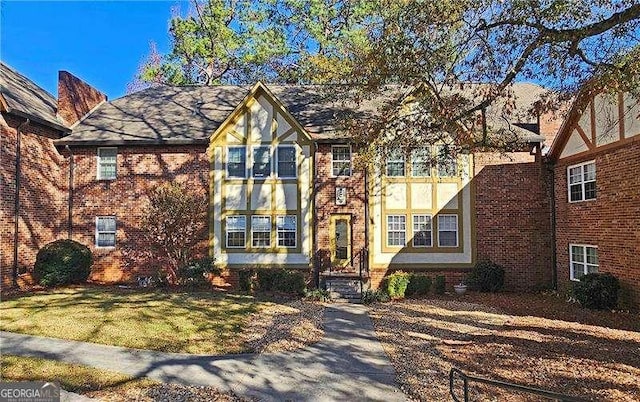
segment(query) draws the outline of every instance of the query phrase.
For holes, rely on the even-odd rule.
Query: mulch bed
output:
[[[401,387],[409,396],[418,400],[450,400],[448,376],[450,368],[456,367],[468,374],[540,388],[591,400],[640,401],[640,346],[640,315],[624,312],[591,312],[550,295],[495,294],[491,295],[470,293],[461,297],[452,295],[426,300],[408,300],[371,306],[371,313],[377,333],[396,370],[396,376]],[[540,399],[487,386],[471,386],[471,400],[536,400]]]

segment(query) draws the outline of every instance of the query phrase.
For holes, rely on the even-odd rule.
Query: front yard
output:
[[[591,312],[557,299],[553,296],[505,294],[485,295],[472,293],[462,297],[446,296],[431,300],[415,300],[373,305],[371,314],[378,335],[396,370],[397,379],[404,391],[412,397],[421,400],[450,400],[448,374],[451,367],[456,367],[469,374],[546,389],[574,396],[595,400],[640,401],[640,321],[637,314],[602,312]],[[539,400],[492,387],[472,387],[471,400]]]
[[[200,354],[222,354],[269,351],[300,347],[318,340],[322,337],[321,322],[323,309],[321,305],[298,301],[261,299],[248,295],[217,292],[168,292],[134,289],[91,287],[82,286],[24,295],[0,303],[0,329],[4,331],[160,351]]]

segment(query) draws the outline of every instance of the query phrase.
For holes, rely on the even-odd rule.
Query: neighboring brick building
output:
[[[3,64],[3,75],[11,78],[14,86],[3,84],[2,123],[2,281],[5,286],[13,282],[13,256],[16,147],[17,129],[29,113],[31,124],[22,126],[22,163],[17,262],[21,270],[29,268],[39,247],[55,239],[70,237],[92,248],[95,258],[91,280],[108,283],[126,282],[151,273],[156,265],[137,256],[135,251],[148,251],[140,232],[148,190],[172,181],[183,182],[210,202],[209,234],[203,233],[200,254],[211,253],[225,273],[216,283],[236,284],[238,268],[257,266],[279,266],[303,270],[318,278],[360,278],[361,269],[367,282],[375,288],[388,273],[398,269],[446,275],[449,286],[464,279],[476,261],[487,258],[506,267],[506,289],[524,291],[551,287],[556,282],[569,283],[568,244],[580,244],[585,254],[598,244],[599,270],[617,273],[630,297],[637,298],[638,208],[637,178],[633,173],[638,167],[637,119],[629,118],[618,124],[619,139],[592,139],[597,146],[579,143],[589,128],[574,129],[582,117],[575,105],[551,152],[551,161],[558,161],[555,170],[542,156],[559,125],[555,119],[514,113],[508,126],[524,143],[517,152],[460,154],[440,167],[414,151],[377,165],[374,174],[353,167],[357,151],[334,119],[343,106],[326,102],[314,86],[279,86],[153,87],[108,103],[104,95],[67,72],[59,73],[58,100]],[[566,188],[566,167],[594,159],[598,168],[597,201],[569,204],[560,191]],[[512,100],[517,111],[531,110],[540,88],[530,84],[516,84]],[[38,108],[23,112],[12,99],[27,99],[21,104],[36,103]],[[505,121],[497,117],[487,121],[491,132]],[[597,101],[591,113],[604,107]],[[613,205],[624,205],[624,211],[615,211]],[[596,119],[594,134],[602,124]],[[552,267],[557,258],[557,276]]]
[[[623,301],[629,306],[637,308],[640,304],[640,218],[640,110],[636,99],[628,95],[611,95],[601,94],[593,98],[577,99],[551,148],[550,159],[554,163],[555,221],[555,249],[557,261],[557,279],[561,288],[566,288],[586,272],[608,272],[613,274],[621,281]]]

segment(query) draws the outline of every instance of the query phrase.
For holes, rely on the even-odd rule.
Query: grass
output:
[[[174,292],[146,291],[115,288],[77,287],[26,295],[0,303],[0,329],[12,332],[152,350],[199,354],[220,354],[239,353],[248,351],[241,334],[251,315],[272,303],[257,300],[251,296],[212,292]]]
[[[2,355],[1,362],[0,378],[4,381],[38,381],[59,382],[62,388],[68,391],[80,393],[107,390],[120,392],[153,386],[157,382],[144,378],[138,379],[119,373],[77,365],[36,358]]]

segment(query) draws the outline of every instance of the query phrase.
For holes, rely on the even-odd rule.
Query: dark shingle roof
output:
[[[194,143],[207,143],[210,136],[248,94],[252,87],[246,86],[177,87],[171,86],[156,86],[115,100],[102,105],[73,128],[72,134],[58,141],[62,144],[88,144],[167,143],[167,144]],[[280,100],[295,119],[317,140],[340,138],[346,136],[338,127],[338,116],[346,112],[343,103],[328,99],[319,86],[266,85],[269,90]],[[531,84],[516,84],[515,89],[519,109],[528,108],[542,91],[541,87]],[[359,106],[357,111],[350,110],[347,112],[363,115],[375,110],[377,105],[375,101],[370,101]],[[521,129],[525,135],[536,136],[530,131]],[[518,121],[524,123],[531,123],[531,121]],[[394,89],[393,94],[400,93]]]
[[[8,107],[8,112],[17,114],[34,119],[41,123],[49,125],[61,131],[69,131],[57,117],[57,102],[54,96],[50,94],[32,81],[3,62],[0,62],[0,92]]]

